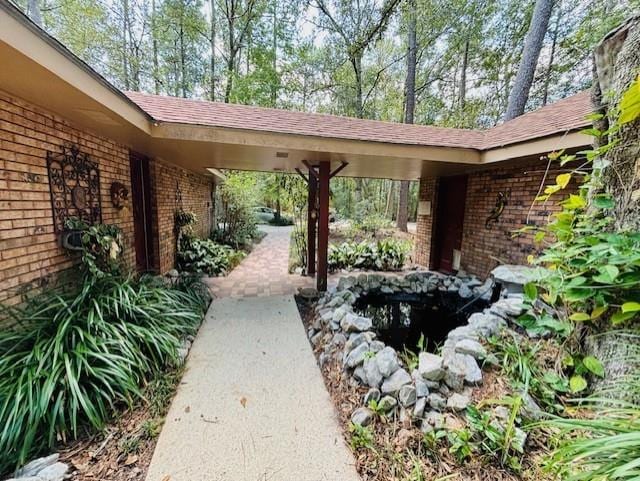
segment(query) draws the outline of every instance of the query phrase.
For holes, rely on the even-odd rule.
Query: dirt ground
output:
[[[71,480],[80,481],[98,480],[103,481],[121,481],[144,480],[166,414],[183,372],[179,369],[163,375],[150,383],[144,390],[145,399],[123,412],[110,424],[100,432],[83,436],[60,449],[61,461],[70,464]]]

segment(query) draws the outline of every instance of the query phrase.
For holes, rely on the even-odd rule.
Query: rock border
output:
[[[368,426],[378,414],[418,424],[424,433],[443,428],[445,421],[444,412],[463,412],[471,403],[473,388],[483,383],[482,365],[498,363],[487,351],[482,342],[506,329],[509,321],[523,313],[523,298],[521,293],[506,289],[500,299],[480,312],[470,315],[467,324],[449,331],[440,353],[420,352],[418,366],[410,372],[396,350],[377,339],[372,320],[355,314],[352,307],[360,296],[382,294],[420,294],[438,291],[456,293],[463,299],[479,298],[489,302],[494,281],[490,278],[483,282],[476,277],[460,272],[455,277],[429,271],[422,271],[400,276],[377,274],[363,274],[341,278],[335,290],[328,292],[319,299],[315,309],[315,315],[307,334],[314,349],[318,353],[318,362],[322,368],[329,359],[335,359],[350,376],[350,383],[369,388],[362,400],[362,405],[351,414],[351,422],[361,426]]]

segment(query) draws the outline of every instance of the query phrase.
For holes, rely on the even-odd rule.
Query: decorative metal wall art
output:
[[[485,224],[485,228],[489,230],[491,229],[491,223],[497,223],[505,208],[508,204],[509,199],[511,194],[511,190],[510,188],[503,192],[499,192],[497,196],[495,205],[486,219]]]
[[[47,164],[55,231],[60,232],[65,230],[64,225],[67,218],[76,217],[91,225],[101,222],[100,180],[98,164],[90,160],[88,154],[80,152],[78,146],[63,146],[61,153],[47,152]]]

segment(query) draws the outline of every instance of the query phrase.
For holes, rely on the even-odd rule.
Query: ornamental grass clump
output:
[[[11,328],[0,330],[0,472],[6,472],[38,452],[77,436],[84,426],[102,429],[119,404],[129,405],[142,396],[141,388],[157,371],[180,362],[178,351],[184,337],[195,332],[201,320],[206,301],[202,293],[189,287],[189,283],[185,281],[173,288],[149,277],[137,278],[108,275],[96,277],[86,275],[78,288],[51,289],[20,306],[3,309]]]

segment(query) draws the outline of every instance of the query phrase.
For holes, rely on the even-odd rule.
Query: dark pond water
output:
[[[400,351],[406,348],[415,351],[420,338],[423,334],[428,349],[433,350],[445,340],[448,332],[459,326],[466,324],[468,318],[471,314],[482,310],[487,306],[487,301],[477,300],[467,306],[472,299],[463,299],[455,293],[440,292],[426,294],[414,295],[403,294],[381,295],[372,295],[361,297],[354,306],[354,311],[360,315],[371,318],[380,340]]]

